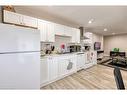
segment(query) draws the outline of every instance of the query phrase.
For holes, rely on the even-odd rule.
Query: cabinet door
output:
[[[76,43],[75,38],[76,40],[76,34],[74,33],[76,33],[74,28],[71,29],[72,33],[72,37],[71,41],[72,43]]]
[[[22,15],[23,19],[23,23],[25,26],[29,26],[32,27],[37,28],[37,19],[29,16],[26,16]]]
[[[40,80],[41,84],[43,84],[47,82],[48,82],[48,67],[47,58],[43,58],[42,60],[41,58],[40,69]]]
[[[54,27],[54,23],[50,22],[47,22],[47,38],[48,42],[55,42],[55,38]]]
[[[55,80],[58,76],[58,66],[57,59],[54,57],[55,58],[51,57],[49,59],[48,57],[49,70],[49,80],[52,81],[50,80]]]
[[[4,22],[9,23],[22,25],[22,19],[21,15],[16,13],[4,10]]]
[[[71,37],[71,36],[72,32],[71,34],[72,30],[71,29],[73,28],[66,26],[62,26],[64,27],[64,31],[63,36],[66,36]]]
[[[71,73],[75,71],[76,71],[77,58],[77,56],[74,56],[70,58],[69,61],[70,62],[72,63],[72,68],[67,72]]]
[[[54,30],[56,35],[60,35],[63,36],[64,34],[64,26],[59,24],[55,24],[54,26]]]
[[[38,28],[40,31],[40,37],[42,42],[47,42],[47,32],[46,34],[47,30],[47,26],[46,22],[45,22],[42,20],[38,20]]]
[[[72,43],[80,43],[80,33],[79,30],[78,32],[76,28],[72,28]]]
[[[76,43],[80,43],[80,30],[79,29],[75,29],[77,30],[76,33]]]
[[[93,40],[92,35],[92,33],[88,32],[84,33],[84,37],[85,36],[90,39],[86,39],[85,38],[84,43],[92,43],[92,38]]]
[[[76,64],[77,60],[76,57],[67,56],[63,58],[60,58],[58,62],[59,64],[59,75],[60,77],[68,75],[75,71],[76,71]]]
[[[93,51],[92,53],[93,53],[92,59],[93,63],[93,64],[97,64],[97,51]]]
[[[77,69],[79,70],[83,68],[85,64],[85,56],[81,54],[82,55],[78,55],[77,58]]]
[[[40,30],[41,40],[41,41],[46,42],[54,42],[55,40],[54,28],[54,24],[50,22],[42,20],[38,20],[38,29]]]
[[[59,77],[61,77],[67,75],[67,67],[69,63],[68,59],[63,58],[59,58],[58,62],[59,64],[58,63],[59,68],[58,73],[59,71]]]

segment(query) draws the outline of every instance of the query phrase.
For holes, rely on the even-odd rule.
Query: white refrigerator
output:
[[[11,25],[4,24],[0,24],[0,89],[40,89],[40,37],[39,32],[37,29],[33,29],[27,28]]]

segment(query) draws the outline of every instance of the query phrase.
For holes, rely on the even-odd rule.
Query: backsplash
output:
[[[67,46],[68,46],[71,41],[71,37],[58,36],[55,36],[55,39],[54,46],[57,47],[55,48],[59,50],[61,45],[63,44]]]
[[[41,42],[41,50],[45,51],[47,47],[49,47],[53,45],[54,47],[55,45],[55,50],[60,51],[60,46],[63,44],[67,47],[71,41],[71,37],[59,36],[55,36],[55,42],[53,43],[47,43]]]

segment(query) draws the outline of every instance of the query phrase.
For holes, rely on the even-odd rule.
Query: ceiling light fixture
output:
[[[90,24],[95,20],[93,19],[92,19],[87,22]]]
[[[93,22],[91,21],[87,22],[90,24]]]
[[[107,31],[107,28],[105,28],[104,31]]]

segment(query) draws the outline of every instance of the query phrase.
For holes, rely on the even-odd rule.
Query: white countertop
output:
[[[60,54],[47,54],[43,56],[41,56],[41,58],[52,57],[53,57],[66,56],[72,55],[83,54],[84,53],[85,55],[85,52],[75,52],[73,53]]]

